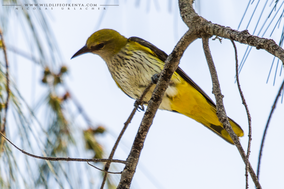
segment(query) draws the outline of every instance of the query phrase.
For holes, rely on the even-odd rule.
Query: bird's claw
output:
[[[154,74],[151,78],[152,83],[157,84],[158,80],[160,76],[160,74]]]
[[[144,107],[142,103],[141,105],[141,102],[137,100],[136,100],[134,104],[135,107],[138,108],[138,112],[139,110],[144,111]]]
[[[141,110],[139,111],[144,111],[145,110],[143,105],[139,105],[138,107],[138,111]]]

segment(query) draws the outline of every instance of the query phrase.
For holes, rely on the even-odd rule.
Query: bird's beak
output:
[[[86,53],[91,52],[89,48],[88,50],[88,48],[86,45],[84,46],[74,54],[71,58],[71,59],[82,54]]]

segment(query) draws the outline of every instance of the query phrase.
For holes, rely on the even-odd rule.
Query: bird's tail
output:
[[[170,106],[169,110],[177,112],[187,116],[193,119],[202,124],[214,132],[228,142],[234,144],[233,140],[231,138],[228,133],[224,128],[222,124],[219,120],[216,114],[216,106],[214,103],[199,86],[192,81],[183,71],[179,70],[177,74],[180,75],[173,75],[172,82],[179,83],[174,86],[174,85],[170,88],[167,89],[166,94],[167,102],[165,99],[164,103],[169,102]],[[235,134],[239,137],[243,136],[244,132],[238,124],[229,118],[229,121]],[[173,92],[176,91],[176,94]]]
[[[202,124],[215,133],[228,142],[232,144],[234,144],[234,143],[228,132],[225,130],[222,124],[218,119],[217,115],[216,114],[216,110],[214,107],[212,108],[203,109],[204,112],[198,112],[200,113],[195,112],[195,114],[190,114],[186,112],[179,111],[179,113],[181,113],[193,119]],[[244,134],[244,133],[242,129],[236,122],[229,118],[229,122],[233,130],[238,137],[242,137]]]
[[[232,144],[234,144],[234,143],[228,132],[224,129],[223,125],[215,125],[205,121],[203,122],[201,122],[201,123],[214,132],[228,142]],[[238,137],[242,137],[244,134],[244,133],[241,127],[235,122],[233,120],[229,118],[229,122],[233,130]]]

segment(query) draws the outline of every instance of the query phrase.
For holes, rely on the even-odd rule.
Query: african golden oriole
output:
[[[85,46],[73,55],[72,58],[85,53],[90,52],[98,55],[105,61],[112,76],[118,87],[126,94],[132,98],[136,99],[140,97],[144,90],[149,85],[152,76],[161,72],[164,66],[164,62],[167,58],[167,54],[150,43],[138,37],[132,37],[128,39],[123,36],[116,31],[111,29],[102,29],[92,34],[88,39]],[[174,73],[160,105],[159,109],[167,110],[180,113],[193,119],[202,124],[217,134],[228,142],[233,144],[233,141],[218,119],[216,112],[216,105],[200,87],[179,67]],[[229,117],[229,121],[236,135],[240,137],[244,135],[243,131],[239,125],[231,119]],[[150,99],[155,86],[153,85],[143,100],[146,104]]]

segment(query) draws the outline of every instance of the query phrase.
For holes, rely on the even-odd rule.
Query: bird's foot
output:
[[[144,107],[142,103],[141,105],[141,102],[138,100],[136,100],[134,104],[135,107],[138,108],[138,112],[139,110],[144,111]]]
[[[157,84],[158,80],[160,76],[160,74],[154,74],[151,78],[152,83]]]

